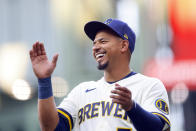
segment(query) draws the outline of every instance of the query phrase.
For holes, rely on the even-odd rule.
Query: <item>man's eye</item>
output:
[[[108,41],[101,41],[101,43],[106,43]]]

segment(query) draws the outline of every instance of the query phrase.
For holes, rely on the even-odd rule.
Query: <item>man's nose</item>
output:
[[[93,51],[96,51],[100,49],[100,45],[96,44],[94,44],[92,48]]]

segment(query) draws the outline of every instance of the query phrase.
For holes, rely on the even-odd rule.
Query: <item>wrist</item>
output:
[[[126,111],[130,111],[133,107],[134,105],[134,101],[132,100],[129,104],[128,109],[127,107]]]
[[[38,81],[38,98],[41,99],[46,99],[52,96],[53,96],[52,89],[51,77],[46,77],[48,78],[39,78]]]
[[[136,103],[132,100],[131,104],[130,105],[130,106],[127,111],[130,111],[136,108]]]

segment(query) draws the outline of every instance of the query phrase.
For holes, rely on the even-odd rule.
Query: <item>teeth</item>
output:
[[[97,53],[96,58],[102,57],[106,54],[98,54]]]

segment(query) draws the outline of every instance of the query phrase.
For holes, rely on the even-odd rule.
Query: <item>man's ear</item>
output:
[[[129,49],[129,42],[127,40],[123,40],[121,44],[121,53],[124,53],[128,51]]]

